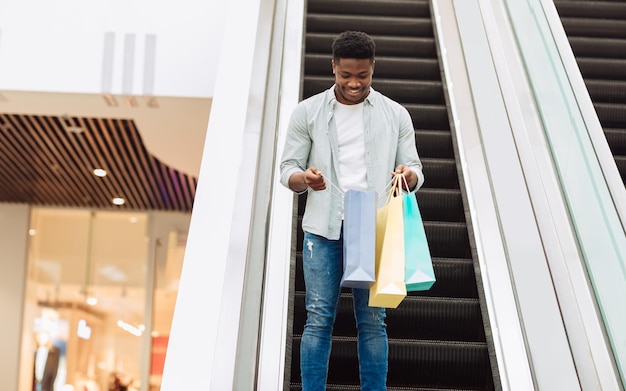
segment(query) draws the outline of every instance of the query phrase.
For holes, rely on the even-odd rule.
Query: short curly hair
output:
[[[375,56],[375,43],[371,37],[366,33],[358,31],[345,31],[335,38],[332,44],[332,54],[333,60],[338,60],[342,58],[365,59],[369,59],[373,61]]]

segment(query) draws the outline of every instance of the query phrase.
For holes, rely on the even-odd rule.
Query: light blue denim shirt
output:
[[[309,167],[316,167],[324,176],[327,183],[326,189],[322,191],[315,191],[308,189],[306,208],[302,223],[303,230],[333,240],[340,238],[343,215],[343,207],[342,196],[339,192],[337,165],[338,147],[337,131],[333,114],[336,100],[334,86],[299,103],[292,114],[288,128],[280,169],[281,173],[281,183],[288,188],[288,180],[293,173],[303,172]],[[364,128],[366,172],[368,190],[375,190],[380,200],[392,178],[391,174],[398,164],[405,164],[417,174],[418,180],[416,191],[424,182],[421,163],[416,148],[414,130],[410,115],[404,107],[378,92],[372,89],[364,102]]]

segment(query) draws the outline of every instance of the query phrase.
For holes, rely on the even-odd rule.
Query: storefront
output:
[[[150,384],[142,390],[159,390],[172,316],[177,294],[190,214],[174,212],[142,212],[100,211],[38,207],[30,209],[30,227],[28,231],[27,260],[22,344],[21,348],[19,390],[72,391],[139,390],[142,384]]]

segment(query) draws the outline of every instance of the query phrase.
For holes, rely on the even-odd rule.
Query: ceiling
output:
[[[0,95],[0,202],[59,208],[40,208],[37,213],[51,217],[61,214],[66,220],[71,208],[98,210],[99,216],[122,221],[116,230],[118,235],[131,237],[120,228],[137,226],[126,220],[140,219],[142,215],[131,212],[162,211],[190,212],[193,205],[212,98],[103,96],[98,94],[84,94],[1,90]],[[105,262],[94,256],[93,280],[88,292],[99,299],[98,305],[85,307],[90,311],[123,312],[126,320],[142,319],[145,303],[145,260],[137,262],[131,251],[116,240],[114,247],[104,234],[104,251],[118,251],[125,255],[109,256]],[[47,231],[55,237],[49,251],[33,255],[34,268],[42,278],[38,286],[37,298],[40,302],[71,303],[85,303],[85,282],[78,277],[84,277],[84,257],[72,257],[70,253],[78,246],[84,246],[80,231],[69,231],[67,224]],[[176,296],[185,243],[168,245],[167,259],[157,273],[159,287],[155,291],[154,330],[167,333]],[[125,281],[109,281],[103,271],[125,272]],[[93,173],[96,168],[106,169],[107,175],[101,178]],[[114,205],[112,199],[119,196],[125,200],[124,205]],[[140,246],[145,242],[133,238],[132,242]],[[51,279],[50,273],[63,274]]]
[[[190,211],[193,204],[203,144],[210,107],[210,99],[160,98],[145,100],[95,95],[36,93],[2,91],[0,97],[0,202],[23,203],[31,205],[107,209],[136,210]],[[102,177],[94,175],[94,169],[104,169],[108,175]],[[123,198],[124,205],[115,205],[112,198]]]

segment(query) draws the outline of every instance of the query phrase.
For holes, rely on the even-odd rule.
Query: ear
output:
[[[336,65],[334,60],[335,59],[331,60],[331,66],[333,75],[337,74],[336,73],[335,69],[335,65]]]

